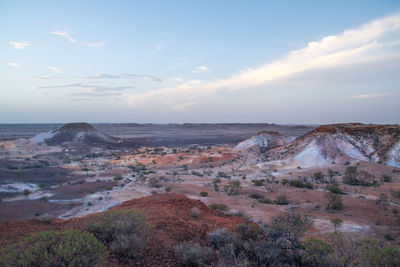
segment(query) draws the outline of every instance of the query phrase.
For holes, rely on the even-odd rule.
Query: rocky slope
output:
[[[267,149],[271,149],[276,147],[281,146],[287,143],[287,139],[281,134],[275,131],[263,131],[258,133],[257,134],[257,135],[250,138],[238,144],[234,149],[237,150],[244,150],[249,149],[255,147],[261,147]]]
[[[264,160],[276,164],[289,167],[321,167],[348,160],[360,160],[376,162],[396,167],[400,167],[400,129],[399,125],[377,125],[353,123],[351,124],[334,124],[321,126],[289,143],[266,151]]]

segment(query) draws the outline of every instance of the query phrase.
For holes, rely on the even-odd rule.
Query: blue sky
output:
[[[0,3],[0,123],[37,122],[147,122],[160,123],[183,122],[250,122],[305,123],[315,124],[343,122],[400,123],[400,1],[160,1],[2,1]]]

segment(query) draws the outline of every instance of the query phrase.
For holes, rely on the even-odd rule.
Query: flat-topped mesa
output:
[[[91,124],[85,123],[69,123],[64,125],[58,129],[45,133],[41,133],[32,138],[31,137],[31,141],[38,143],[44,143],[48,145],[59,145],[67,143],[80,145],[97,146],[116,146],[131,145],[126,142],[122,139],[117,138],[103,133],[94,128]]]
[[[87,123],[80,122],[78,123],[69,123],[62,126],[59,130],[62,131],[74,130],[85,131],[94,131],[95,129],[91,124]]]
[[[318,127],[314,129],[311,133],[328,133],[333,134],[338,133],[359,134],[363,134],[363,133],[367,134],[375,132],[383,134],[392,134],[398,132],[400,133],[400,126],[396,124],[391,125],[381,124],[372,124],[352,123],[345,124],[337,124],[323,125]]]

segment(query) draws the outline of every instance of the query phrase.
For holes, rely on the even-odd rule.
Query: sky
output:
[[[36,1],[0,0],[0,123],[61,123],[82,121],[91,122],[181,123],[188,122],[251,122],[289,124],[322,124],[344,122],[383,123],[400,123],[400,0],[305,1],[235,1],[207,0],[201,1],[121,1],[102,0],[94,1]]]

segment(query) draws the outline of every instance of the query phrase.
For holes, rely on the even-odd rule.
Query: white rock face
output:
[[[25,183],[15,182],[13,183],[9,183],[4,185],[0,185],[0,192],[6,192],[11,193],[22,192],[27,189],[31,191],[37,191],[39,188],[37,184],[29,183]]]
[[[285,138],[277,133],[274,133],[262,132],[238,144],[234,149],[238,151],[247,149],[258,146],[259,147],[267,147],[271,148],[282,145],[285,143]]]
[[[389,153],[389,158],[386,164],[393,167],[397,167],[400,168],[400,143],[399,141]]]
[[[48,131],[50,132],[40,133],[35,135],[35,136],[30,139],[30,141],[37,144],[42,143],[43,143],[48,139],[52,138],[57,132],[55,131]]]
[[[330,163],[326,158],[322,151],[322,148],[314,142],[311,142],[309,145],[294,157],[294,160],[297,165],[303,167],[303,168],[312,167],[317,167],[315,166],[321,167],[330,165]]]

